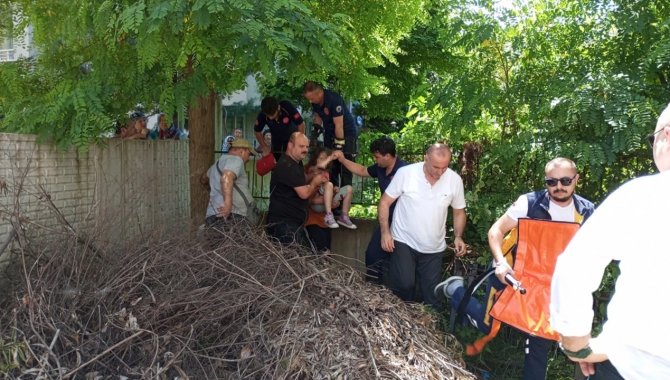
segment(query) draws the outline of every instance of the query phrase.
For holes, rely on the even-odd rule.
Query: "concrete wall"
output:
[[[374,228],[378,226],[377,220],[361,219],[351,220],[359,227],[355,230],[351,230],[341,227],[332,231],[331,248],[332,253],[337,256],[338,260],[359,270],[364,273],[365,271],[365,252]]]
[[[92,147],[87,151],[68,150],[63,152],[51,145],[37,143],[34,135],[0,134],[0,248],[6,242],[12,229],[10,220],[20,216],[28,233],[47,237],[50,233],[63,231],[63,224],[59,219],[58,212],[82,236],[95,236],[112,245],[144,238],[150,233],[161,231],[171,231],[187,228],[189,215],[188,141],[126,141],[111,139],[105,147]],[[50,205],[49,198],[57,211]]]

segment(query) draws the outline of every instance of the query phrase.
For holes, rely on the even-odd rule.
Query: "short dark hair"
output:
[[[378,153],[382,155],[389,154],[394,157],[396,156],[396,146],[393,140],[388,137],[384,136],[373,141],[370,145],[370,152],[374,154],[374,153]]]
[[[262,99],[261,104],[261,110],[265,115],[270,116],[275,114],[275,113],[279,108],[279,103],[278,101],[275,97],[269,96]]]
[[[317,90],[323,90],[323,86],[320,84],[316,82],[312,81],[307,81],[303,86],[303,94]]]

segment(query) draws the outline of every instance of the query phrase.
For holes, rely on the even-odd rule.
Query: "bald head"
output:
[[[573,175],[576,174],[577,171],[575,163],[571,160],[566,158],[561,157],[557,157],[548,162],[545,166],[545,174],[549,174],[553,169],[558,168],[562,168],[566,169],[571,170]]]
[[[308,150],[309,145],[309,141],[307,137],[301,132],[296,131],[290,136],[286,152],[287,156],[288,155],[296,161],[301,161],[306,157]]]
[[[428,179],[436,182],[447,170],[451,160],[451,151],[448,145],[443,143],[435,143],[430,145],[426,151],[424,166],[424,172]]]

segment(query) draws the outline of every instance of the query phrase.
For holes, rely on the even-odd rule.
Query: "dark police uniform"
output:
[[[279,102],[279,114],[276,120],[270,120],[262,111],[258,114],[254,129],[257,132],[262,132],[266,124],[270,130],[272,137],[272,151],[275,155],[275,159],[279,159],[282,153],[286,151],[288,142],[292,133],[298,131],[298,126],[304,122],[300,113],[293,104],[285,100]]]
[[[344,144],[343,152],[348,160],[354,161],[357,149],[357,132],[354,118],[350,111],[346,106],[342,97],[338,94],[330,90],[324,89],[323,105],[312,104],[312,110],[320,116],[323,121],[324,135],[324,147],[332,149],[335,147],[335,127],[333,117],[343,116],[343,125],[345,145]],[[352,184],[352,174],[337,161],[333,163],[331,171],[331,182],[340,187]],[[340,173],[342,178],[340,184]]]

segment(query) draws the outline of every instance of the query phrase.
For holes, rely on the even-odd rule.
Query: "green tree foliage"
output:
[[[419,25],[400,45],[406,53],[411,47],[429,46],[443,58],[440,62],[431,61],[402,67],[389,66],[379,69],[380,75],[400,80],[399,103],[389,102],[387,114],[398,119],[401,128],[395,135],[402,149],[421,148],[438,139],[449,140],[458,155],[466,142],[474,142],[483,148],[476,166],[476,177],[468,188],[469,216],[478,239],[483,239],[490,225],[518,195],[542,187],[544,164],[553,157],[564,156],[576,160],[581,176],[579,192],[597,202],[627,179],[653,171],[651,155],[643,137],[651,131],[659,112],[670,99],[669,75],[670,5],[663,0],[643,1],[562,0],[517,2],[513,7],[501,7],[490,1],[442,1],[429,20]],[[384,102],[374,96],[367,105],[372,108]],[[368,114],[383,115],[383,111],[369,109]]]
[[[172,0],[37,1],[18,0],[9,2],[24,15],[24,24],[33,25],[39,55],[34,61],[0,65],[0,106],[6,114],[0,127],[5,130],[33,133],[66,145],[84,146],[99,139],[102,132],[109,130],[112,123],[139,102],[150,107],[156,105],[168,112],[186,105],[211,91],[226,93],[242,88],[246,74],[257,74],[264,83],[274,83],[280,78],[294,87],[308,78],[320,80],[331,77],[338,78],[339,87],[351,96],[361,96],[379,86],[380,80],[367,70],[385,60],[394,60],[398,42],[412,27],[416,18],[422,16],[424,0],[413,0],[397,2],[379,0],[357,1],[322,1],[274,0],[270,1]]]

